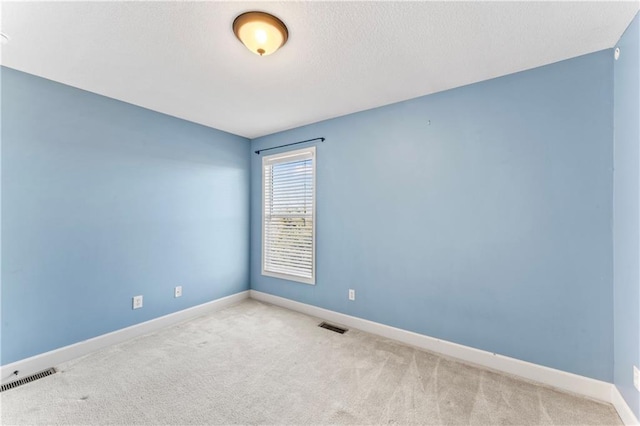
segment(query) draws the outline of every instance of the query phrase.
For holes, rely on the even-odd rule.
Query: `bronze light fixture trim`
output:
[[[288,30],[285,24],[278,18],[265,12],[255,11],[251,11],[242,14],[236,17],[233,23],[233,30],[236,36],[250,51],[261,56],[269,55],[275,52],[287,42],[288,38]]]

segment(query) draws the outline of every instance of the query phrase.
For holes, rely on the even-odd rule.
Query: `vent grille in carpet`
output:
[[[329,324],[325,322],[323,322],[319,324],[319,327],[323,328],[336,332],[340,334],[344,334],[348,329],[343,328]]]
[[[45,370],[18,380],[2,385],[0,392],[4,392],[5,391],[22,385],[56,373],[56,371],[53,367],[49,369]]]

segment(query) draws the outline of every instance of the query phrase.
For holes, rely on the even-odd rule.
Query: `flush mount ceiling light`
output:
[[[233,30],[237,38],[251,51],[261,56],[269,55],[273,53],[286,43],[288,36],[288,30],[284,23],[276,17],[265,12],[251,11],[240,15],[233,21]]]

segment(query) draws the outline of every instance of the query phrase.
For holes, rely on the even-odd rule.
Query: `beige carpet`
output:
[[[582,425],[622,424],[612,406],[571,395],[471,366],[355,330],[342,335],[317,327],[318,319],[248,299],[235,306],[100,351],[60,366],[60,373],[0,394],[2,424],[389,424],[446,424],[503,425],[507,424]]]

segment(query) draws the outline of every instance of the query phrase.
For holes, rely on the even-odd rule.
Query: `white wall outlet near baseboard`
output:
[[[349,300],[354,301],[355,301],[355,290],[353,289],[349,289],[348,296]]]
[[[182,296],[182,286],[176,286],[174,290],[174,297],[177,298]]]
[[[133,304],[132,309],[138,309],[143,307],[143,296],[141,295],[137,296],[134,296],[133,299]]]
[[[634,365],[633,368],[633,380],[634,386],[639,392],[640,390],[640,369],[638,369],[638,367]]]

